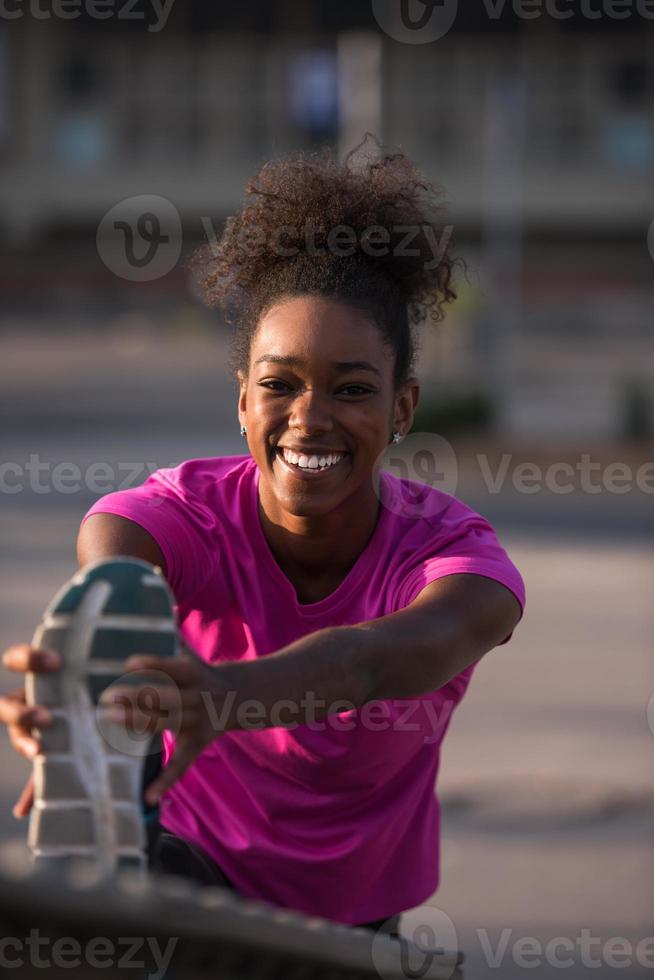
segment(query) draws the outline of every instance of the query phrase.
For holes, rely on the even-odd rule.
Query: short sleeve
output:
[[[425,542],[416,555],[400,589],[400,607],[409,606],[428,584],[440,578],[453,574],[477,574],[498,581],[510,590],[516,597],[523,615],[526,603],[526,593],[523,578],[500,543],[492,526],[482,516],[469,512],[471,516],[461,520],[458,526],[450,531],[446,542],[439,545],[437,535],[430,546],[430,536],[425,534]],[[499,645],[507,643],[512,638],[512,632]]]
[[[83,517],[82,524],[92,515],[98,513],[110,513],[131,520],[146,530],[158,544],[166,561],[168,581],[178,603],[196,593],[207,581],[216,565],[219,552],[219,539],[216,516],[188,485],[183,484],[183,465],[177,468],[157,470],[140,486],[126,490],[109,493],[98,500]]]

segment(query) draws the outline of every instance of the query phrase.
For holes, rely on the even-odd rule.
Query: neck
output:
[[[326,580],[342,578],[346,575],[368,543],[373,534],[380,515],[380,501],[372,491],[363,503],[359,500],[348,501],[339,508],[321,516],[298,516],[281,510],[277,502],[260,487],[258,505],[261,526],[275,559],[285,573],[291,578],[295,576]]]

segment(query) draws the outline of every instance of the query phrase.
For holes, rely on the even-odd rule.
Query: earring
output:
[[[400,432],[397,432],[393,433],[393,442],[397,444],[401,442],[403,437],[402,436]]]
[[[244,438],[247,432],[247,429],[245,425],[241,425],[240,430],[240,435]]]

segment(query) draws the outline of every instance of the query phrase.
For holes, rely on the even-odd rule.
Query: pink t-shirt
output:
[[[439,807],[435,791],[442,742],[454,709],[466,692],[475,663],[439,689],[416,698],[380,700],[291,727],[273,727],[257,731],[230,731],[217,738],[163,798],[160,819],[165,828],[201,846],[218,864],[243,896],[352,925],[380,919],[427,901],[439,884]],[[262,530],[258,512],[258,467],[250,455],[189,460],[175,468],[157,470],[141,487],[107,494],[86,513],[111,512],[136,522],[154,537],[164,554],[183,638],[209,664],[263,657],[318,629],[382,617],[408,606],[429,582],[452,573],[474,573],[499,581],[513,592],[524,611],[525,585],[487,521],[451,495],[429,487],[419,515],[403,502],[405,489],[417,486],[382,472],[380,517],[368,544],[337,589],[319,603],[299,604],[294,588],[276,562]],[[173,735],[165,732],[166,759],[170,757]]]

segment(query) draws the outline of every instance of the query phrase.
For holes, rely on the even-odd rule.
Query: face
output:
[[[377,326],[365,314],[340,301],[316,297],[299,297],[278,303],[261,318],[251,345],[248,377],[240,374],[239,420],[247,426],[248,447],[260,470],[260,494],[268,516],[282,518],[285,513],[300,516],[321,516],[340,507],[372,507],[376,502],[372,479],[373,470],[394,432],[409,433],[420,388],[415,378],[397,393],[393,387],[394,352],[387,347]]]

